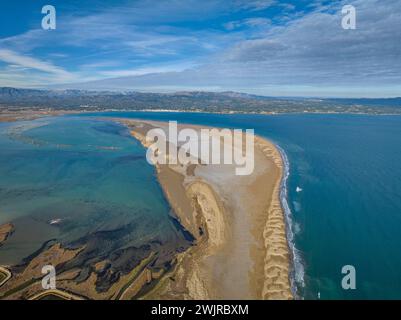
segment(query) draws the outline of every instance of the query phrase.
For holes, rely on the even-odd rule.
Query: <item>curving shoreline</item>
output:
[[[280,199],[280,188],[283,177],[283,160],[279,151],[270,141],[260,137],[255,137],[255,172],[250,176],[235,176],[230,168],[212,165],[194,165],[190,168],[177,165],[156,165],[157,176],[166,197],[181,223],[196,239],[196,245],[179,256],[177,265],[172,273],[175,278],[174,284],[165,279],[147,298],[188,299],[293,299],[289,277],[290,271],[290,254],[287,240],[285,219]],[[145,146],[150,147],[145,138],[146,131],[155,127],[166,128],[166,122],[118,119],[122,123],[129,127],[131,134]],[[200,126],[186,125],[185,128],[200,129]]]

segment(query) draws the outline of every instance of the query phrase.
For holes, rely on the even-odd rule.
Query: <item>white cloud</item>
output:
[[[194,69],[180,72],[135,76],[126,79],[120,78],[117,84],[127,87],[136,88],[149,86],[154,87],[190,86],[197,87],[213,86],[231,90],[239,90],[270,94],[277,92],[291,92],[291,88],[301,95],[303,91],[310,96],[326,95],[351,96],[352,92],[367,96],[390,96],[399,95],[397,83],[401,83],[401,3],[397,0],[387,0],[385,3],[379,0],[356,0],[351,3],[357,8],[357,30],[344,30],[341,26],[341,1],[330,6],[324,5],[312,12],[280,26],[269,26],[260,34],[259,38],[240,41],[204,64]],[[107,85],[113,85],[112,80],[108,80]]]
[[[341,11],[342,3],[339,2],[324,10],[320,9],[290,22],[283,26],[270,28],[262,38],[242,41],[221,55],[219,63],[231,67],[231,72],[252,77],[254,81],[266,84],[318,84],[327,85],[340,84],[354,85],[401,82],[401,3],[397,0],[388,0],[384,2],[377,0],[358,0],[351,3],[357,8],[357,30],[344,30],[341,26]]]
[[[258,11],[266,9],[276,4],[278,2],[274,0],[237,0],[236,2],[238,6],[242,9],[248,9],[254,11]]]
[[[132,69],[116,70],[104,71],[100,72],[101,75],[110,78],[110,77],[115,78],[125,77],[132,76],[140,76],[149,74],[153,74],[173,72],[178,72],[186,70],[194,67],[194,63],[181,63],[176,65],[172,64],[161,66],[145,67]]]
[[[56,66],[51,63],[27,56],[21,55],[13,51],[5,49],[0,49],[0,60],[9,64],[16,65],[22,67],[28,68],[64,77],[67,80],[71,78],[72,76],[70,73],[61,68]]]
[[[271,20],[266,18],[258,17],[254,18],[250,18],[241,20],[231,21],[227,23],[223,24],[225,28],[230,31],[241,27],[247,27],[256,28],[265,27],[271,24]]]

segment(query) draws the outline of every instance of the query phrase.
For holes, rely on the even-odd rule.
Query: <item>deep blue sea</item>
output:
[[[401,299],[401,116],[339,115],[280,115],[276,116],[256,115],[231,115],[184,113],[136,113],[118,113],[119,117],[137,118],[157,120],[176,120],[182,123],[190,123],[232,128],[255,129],[256,134],[269,138],[284,150],[289,160],[290,174],[287,182],[288,200],[292,217],[292,229],[295,235],[295,242],[305,270],[303,281],[298,281],[298,294],[305,299],[395,299]],[[356,271],[356,290],[344,290],[340,284],[344,275],[340,272],[345,265],[353,265]],[[116,114],[103,113],[98,115],[107,116]],[[298,276],[302,276],[302,272],[298,269]]]
[[[4,124],[0,126],[0,223],[15,217],[33,217],[40,222],[55,218],[66,219],[72,211],[85,213],[86,228],[108,228],[111,222],[140,221],[145,225],[130,237],[133,242],[160,236],[167,240],[179,237],[168,216],[169,209],[155,180],[153,169],[142,156],[144,151],[127,133],[122,127],[101,118],[106,116],[163,120],[176,120],[180,123],[201,124],[229,128],[255,129],[256,134],[269,138],[283,149],[289,161],[289,176],[286,184],[295,245],[305,271],[297,267],[297,292],[304,299],[401,299],[401,116],[337,115],[227,115],[192,113],[169,113],[121,112],[116,113],[101,113],[24,122],[22,129],[10,128],[16,124]],[[356,268],[356,290],[343,290],[341,268],[350,264]],[[88,230],[74,230],[78,223],[74,220],[68,229],[47,237],[74,238]],[[6,251],[11,260],[12,245],[21,249],[21,241],[0,248],[0,264]],[[105,215],[93,214],[99,207],[104,209]],[[36,127],[40,121],[48,124]],[[151,227],[157,219],[157,229]],[[38,236],[37,243],[44,240]],[[29,198],[29,207],[24,201]],[[119,149],[108,150],[111,146]]]

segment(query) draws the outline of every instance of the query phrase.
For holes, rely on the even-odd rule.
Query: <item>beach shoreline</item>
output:
[[[165,195],[182,226],[194,236],[196,244],[178,257],[176,267],[172,272],[175,278],[174,284],[166,280],[147,297],[166,299],[293,299],[289,276],[290,272],[290,255],[286,233],[286,223],[280,199],[280,189],[283,177],[283,161],[280,153],[274,144],[258,135],[255,139],[255,154],[256,160],[254,173],[248,177],[239,177],[224,169],[209,165],[193,165],[186,167],[156,164],[156,175]],[[128,127],[132,135],[147,149],[151,144],[145,138],[146,132],[151,129],[157,127],[166,129],[166,123],[153,121],[116,119]],[[185,128],[200,129],[206,126],[185,125]]]

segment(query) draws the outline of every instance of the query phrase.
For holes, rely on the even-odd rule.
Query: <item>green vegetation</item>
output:
[[[147,266],[151,262],[152,262],[154,257],[156,256],[155,252],[152,252],[147,258],[140,262],[140,264],[133,269],[130,273],[129,278],[125,285],[121,288],[117,295],[115,299],[119,300],[126,290],[130,287],[140,274]]]
[[[29,279],[29,280],[16,287],[13,288],[1,295],[0,294],[0,299],[4,298],[20,291],[35,283],[35,282],[39,280],[36,279]]]

